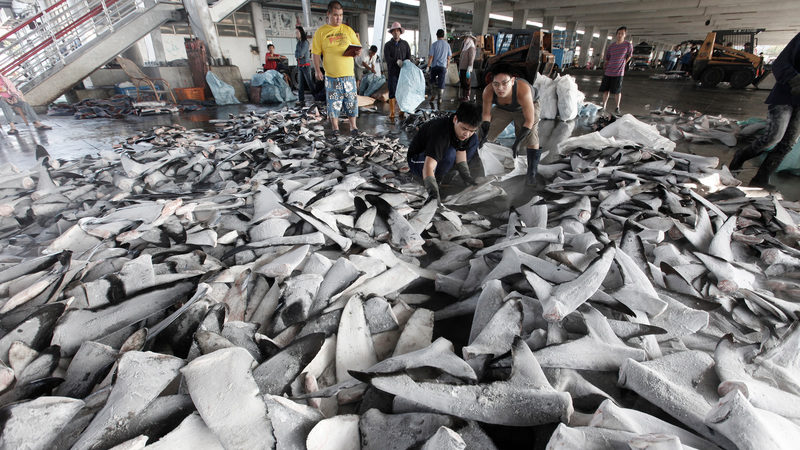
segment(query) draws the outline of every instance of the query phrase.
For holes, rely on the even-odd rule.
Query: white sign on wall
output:
[[[264,8],[262,12],[265,28],[265,34],[269,37],[295,37],[295,27],[303,24],[303,12],[286,11],[274,9],[268,9]],[[326,16],[319,14],[311,14],[310,19],[311,27],[305,31],[311,33],[326,23]]]

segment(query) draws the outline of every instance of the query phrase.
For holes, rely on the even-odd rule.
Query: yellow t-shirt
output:
[[[351,45],[361,45],[361,44],[352,28],[344,24],[335,27],[327,24],[319,28],[314,34],[312,44],[311,53],[323,56],[323,65],[326,76],[335,78],[349,76],[354,76],[354,66],[353,57],[343,56],[344,51]]]

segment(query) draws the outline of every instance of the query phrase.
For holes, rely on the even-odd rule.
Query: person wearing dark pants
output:
[[[527,156],[527,168],[526,185],[536,185],[538,165],[541,154],[538,131],[539,115],[538,90],[522,78],[517,78],[508,64],[502,63],[490,68],[491,83],[487,85],[482,94],[483,106],[481,129],[483,142],[488,141],[493,142],[506,127],[513,121],[515,126],[515,141],[512,146],[513,158],[517,158],[519,152],[524,148]]]
[[[470,185],[476,184],[471,175],[468,163],[477,154],[478,146],[478,138],[476,133],[480,119],[480,109],[475,103],[461,103],[455,113],[449,116],[432,119],[422,125],[409,146],[407,156],[410,172],[422,179],[430,198],[436,198],[440,203],[439,183],[446,174],[455,166],[465,184]]]
[[[445,87],[445,82],[446,74],[452,52],[450,47],[445,38],[445,33],[443,29],[439,29],[436,33],[437,39],[431,46],[429,53],[427,66],[430,72],[431,92],[429,99],[431,109],[434,109],[434,101],[436,101],[436,107],[440,110]]]
[[[769,105],[768,110],[768,123],[767,132],[747,147],[737,150],[729,166],[730,170],[739,170],[745,161],[760,155],[770,147],[775,146],[768,154],[754,177],[750,182],[750,186],[769,187],[768,183],[770,175],[774,173],[785,157],[792,149],[800,136],[800,32],[789,43],[774,61],[772,68],[776,83],[765,102]]]
[[[396,106],[396,101],[395,96],[401,69],[404,61],[411,59],[411,53],[409,44],[404,40],[400,38],[403,31],[402,27],[399,22],[394,22],[389,30],[393,38],[387,42],[384,47],[384,59],[387,65],[387,81],[389,92],[390,119],[394,119]],[[403,118],[403,112],[400,110],[400,117]]]
[[[310,43],[307,39],[307,35],[302,26],[296,26],[296,33],[297,42],[296,46],[295,55],[297,61],[298,75],[298,106],[305,106],[305,91],[306,89],[313,94],[315,84],[313,80],[311,69]]]
[[[608,100],[611,93],[615,94],[616,105],[615,110],[615,114],[621,114],[620,107],[622,87],[622,79],[625,73],[625,68],[632,57],[633,47],[631,42],[624,40],[628,29],[625,27],[617,28],[615,41],[609,45],[605,53],[604,60],[604,73],[599,90],[603,95],[603,109],[606,109]]]
[[[471,75],[477,51],[475,43],[474,37],[470,32],[464,36],[459,58],[459,64],[460,98],[461,102],[470,100],[471,92]]]

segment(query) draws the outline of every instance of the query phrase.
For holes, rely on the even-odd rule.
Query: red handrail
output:
[[[6,75],[14,68],[18,66],[23,62],[29,59],[33,55],[50,45],[53,41],[53,37],[48,37],[33,48],[15,59],[10,63],[0,69],[0,73]],[[98,5],[71,23],[54,34],[55,38],[60,38],[87,21],[103,12],[103,5]],[[17,31],[42,15],[42,13],[39,13],[15,29]],[[111,6],[120,0],[104,0],[105,6]],[[47,12],[59,4],[66,2],[66,0],[62,0],[45,10]],[[10,34],[15,33],[13,31],[3,36],[0,40],[1,41]]]
[[[39,12],[1,37],[0,36],[0,41],[4,40],[11,35],[14,34],[34,21],[42,16],[44,12],[40,12]],[[66,2],[66,0],[60,0],[54,4],[47,8],[43,11],[48,12],[60,5]]]

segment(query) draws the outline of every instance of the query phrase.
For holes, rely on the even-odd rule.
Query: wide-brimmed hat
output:
[[[403,29],[400,23],[395,21],[395,23],[394,21],[389,29],[390,32],[395,29],[399,29],[401,33],[403,33]]]

